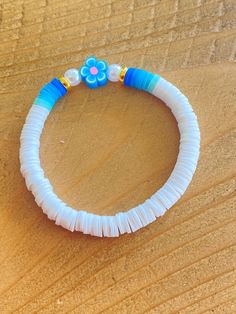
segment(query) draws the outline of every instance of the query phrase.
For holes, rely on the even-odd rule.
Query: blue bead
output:
[[[93,56],[89,57],[85,60],[85,65],[90,68],[91,67],[96,66],[97,61],[95,57]]]
[[[126,86],[130,86],[131,76],[132,76],[135,69],[133,68],[128,68],[128,70],[126,72],[124,79],[124,85]]]
[[[124,85],[127,86],[133,87],[138,89],[146,91],[151,92],[155,86],[156,83],[158,82],[159,76],[146,71],[141,69],[129,68],[128,69],[124,78]]]
[[[98,86],[98,84],[96,76],[89,74],[91,75],[88,75],[85,79],[85,81],[88,87],[92,89],[97,88]]]
[[[40,91],[37,97],[34,102],[35,105],[41,106],[46,108],[50,111],[56,102],[59,98],[66,94],[67,90],[66,89],[63,85],[58,79],[54,78],[51,82],[46,84]]]
[[[97,75],[97,81],[99,86],[105,86],[107,83],[107,76],[105,72],[104,71],[100,71]]]
[[[85,60],[85,61],[84,65],[80,68],[80,73],[82,80],[86,83],[89,88],[93,89],[102,86],[106,85],[107,81],[107,63],[103,60],[98,60],[94,57],[90,57]]]
[[[61,96],[64,96],[67,92],[67,90],[61,82],[56,78],[55,78],[51,81],[51,85],[52,84],[57,87],[60,91],[61,92]]]

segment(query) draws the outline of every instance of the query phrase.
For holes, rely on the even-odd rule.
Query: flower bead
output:
[[[85,60],[85,64],[80,68],[80,73],[82,80],[86,83],[89,88],[97,88],[97,87],[106,85],[107,81],[107,69],[108,67],[106,62],[102,60],[98,60],[94,57],[90,57]]]

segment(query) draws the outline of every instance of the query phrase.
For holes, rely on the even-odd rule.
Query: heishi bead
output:
[[[72,68],[73,69],[68,69],[64,74],[64,78],[68,80],[71,86],[75,86],[79,85],[79,84],[81,81],[81,76],[79,70]]]
[[[157,75],[141,69],[131,68],[123,68],[118,64],[113,64],[108,67],[106,62],[102,60],[97,61],[93,56],[86,60],[85,64],[80,70],[70,69],[65,72],[64,77],[55,78],[41,89],[29,112],[20,137],[20,150],[19,154],[22,174],[25,179],[27,187],[32,193],[38,206],[42,207],[44,213],[57,224],[73,232],[74,230],[100,237],[115,237],[121,234],[133,232],[149,224],[159,217],[165,214],[168,209],[175,204],[188,187],[196,168],[199,156],[200,142],[200,133],[196,116],[186,97],[172,84]],[[41,166],[40,159],[40,138],[47,118],[56,101],[66,94],[68,89],[79,84],[82,79],[91,88],[105,85],[108,79],[113,82],[121,81],[124,85],[148,92],[165,102],[171,110],[177,121],[180,134],[180,141],[179,152],[174,169],[164,185],[145,202],[125,212],[118,213],[113,216],[98,216],[82,210],[76,211],[61,200],[55,193]]]
[[[108,80],[112,81],[110,82],[115,82],[119,81],[120,77],[120,74],[122,70],[122,67],[118,64],[113,64],[108,67],[107,74]]]

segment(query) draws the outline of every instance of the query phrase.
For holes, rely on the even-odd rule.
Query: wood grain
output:
[[[234,0],[120,0],[81,1],[71,0],[1,0],[0,61],[0,90],[1,94],[0,117],[0,204],[1,208],[0,231],[0,313],[182,313],[236,313],[236,195],[235,191],[236,141],[235,119],[236,73],[235,59],[236,49],[236,8]],[[108,61],[146,69],[158,73],[178,86],[189,98],[199,118],[202,137],[200,162],[192,183],[182,199],[162,218],[132,235],[125,235],[117,239],[100,239],[66,231],[49,221],[35,203],[32,196],[27,190],[19,171],[18,153],[20,132],[28,110],[40,87],[54,76],[60,76],[68,67],[79,67],[87,55],[95,55]],[[172,170],[178,151],[179,134],[174,118],[162,102],[145,93],[124,88],[118,84],[109,84],[106,88],[90,91],[82,84],[56,105],[47,123],[42,137],[41,156],[42,164],[58,195],[72,206],[96,213],[111,214],[127,209],[143,201],[163,184]]]

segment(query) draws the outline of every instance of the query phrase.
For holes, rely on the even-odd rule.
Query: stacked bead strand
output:
[[[123,68],[117,64],[108,66],[106,62],[102,60],[97,61],[95,57],[89,57],[80,69],[71,69],[66,71],[63,77],[53,80],[42,88],[29,112],[21,134],[20,157],[21,171],[26,181],[27,188],[33,193],[36,202],[47,216],[57,224],[71,231],[78,231],[96,236],[116,237],[121,234],[133,232],[149,224],[165,213],[167,209],[173,206],[184,193],[191,181],[196,168],[200,149],[200,133],[196,116],[187,98],[173,85],[159,76],[141,69],[129,68]],[[179,152],[175,167],[165,184],[145,202],[125,212],[119,213],[113,216],[101,216],[89,213],[84,210],[75,210],[58,198],[49,181],[45,176],[40,164],[39,152],[40,146],[40,137],[47,117],[57,100],[66,94],[71,87],[79,85],[81,81],[85,82],[89,88],[94,88],[107,85],[107,80],[114,82],[121,81],[124,85],[148,92],[164,101],[171,110],[177,121],[180,133],[180,143]]]

